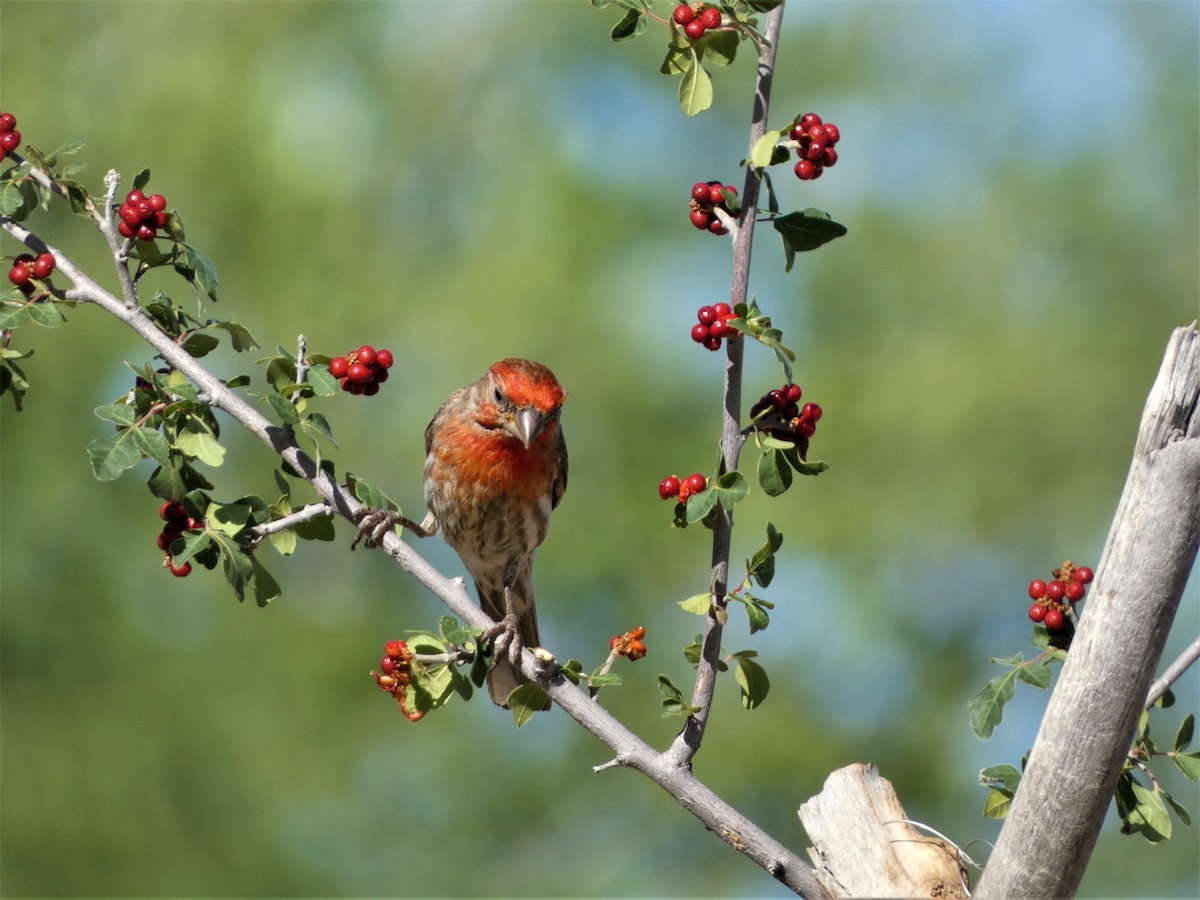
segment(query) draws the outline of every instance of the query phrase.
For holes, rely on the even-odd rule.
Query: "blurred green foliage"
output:
[[[811,108],[841,125],[840,165],[815,184],[776,176],[784,201],[829,210],[851,233],[782,273],[783,255],[768,228],[757,245],[751,287],[799,355],[795,378],[826,410],[811,453],[833,467],[774,502],[757,493],[739,507],[734,554],[752,554],[769,519],[784,533],[770,630],[750,638],[735,609],[727,649],[757,648],[773,687],[761,710],[743,711],[732,678],[722,687],[697,774],[789,846],[806,845],[794,811],[836,766],[871,760],[895,783],[908,812],[964,844],[995,838],[975,776],[986,765],[1016,761],[1032,741],[1044,697],[1021,691],[990,744],[971,736],[964,703],[993,673],[986,660],[1026,647],[1024,585],[1068,558],[1095,564],[1118,498],[1142,405],[1171,328],[1196,319],[1198,285],[1197,6],[1193,4],[795,3],[785,18],[771,125]],[[687,224],[687,189],[698,179],[740,180],[753,69],[749,54],[717,73],[714,109],[687,120],[659,67],[664,41],[608,42],[617,13],[580,3],[49,3],[5,0],[0,39],[0,108],[16,112],[25,140],[46,149],[82,135],[94,190],[110,166],[130,177],[144,166],[220,271],[222,307],[264,342],[333,353],[367,340],[397,352],[394,375],[377,398],[338,397],[325,407],[343,447],[334,458],[418,510],[424,426],[444,396],[512,353],[547,362],[566,386],[572,483],[537,565],[544,638],[554,652],[598,665],[611,635],[645,624],[650,654],[605,701],[653,744],[666,746],[678,724],[658,716],[657,672],[684,683],[696,621],[674,605],[706,585],[706,531],[675,532],[654,488],[665,474],[706,470],[716,452],[722,362],[687,339],[696,307],[727,297],[729,245]],[[83,446],[106,428],[90,411],[127,389],[140,344],[95,310],[78,308],[62,329],[18,332],[17,346],[35,345],[27,410],[0,409],[2,785],[0,887],[5,895],[778,895],[779,887],[631,772],[590,773],[604,749],[554,712],[516,733],[506,713],[476,702],[409,724],[367,676],[388,638],[435,625],[442,610],[382,556],[348,552],[350,534],[270,564],[286,594],[266,610],[236,603],[219,576],[173,579],[159,567],[157,507],[138,468],[113,485],[92,481]],[[1117,836],[1110,821],[1083,887],[1088,896],[1195,896],[1199,878],[1193,825],[1161,848]],[[270,491],[271,454],[228,427],[229,464],[212,474],[221,497]],[[98,236],[60,212],[32,223],[94,274],[109,272]],[[748,391],[781,383],[773,356],[749,348]],[[1200,616],[1193,586],[1168,653],[1184,645]],[[1197,705],[1196,678],[1187,677],[1162,732]],[[1162,766],[1170,791],[1196,815],[1200,796]],[[461,566],[440,541],[420,547],[449,574]],[[254,368],[249,358],[209,357],[225,377]]]

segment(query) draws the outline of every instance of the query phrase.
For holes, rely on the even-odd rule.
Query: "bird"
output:
[[[484,636],[493,642],[493,665],[487,676],[490,699],[505,708],[510,692],[525,681],[516,665],[522,647],[540,647],[532,568],[535,552],[547,536],[552,512],[559,505],[567,486],[568,456],[560,420],[565,393],[552,371],[541,363],[521,358],[507,358],[493,364],[480,378],[452,393],[436,412],[425,431],[424,499],[429,513],[419,525],[394,511],[371,510],[362,518],[355,544],[365,535],[369,546],[376,544],[385,532],[399,522],[420,538],[440,533],[461,559],[474,582],[482,610],[499,624]]]

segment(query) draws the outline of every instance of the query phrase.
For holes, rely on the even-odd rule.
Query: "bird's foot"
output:
[[[494,657],[498,659],[505,658],[515,666],[519,666],[520,657],[524,647],[524,643],[520,633],[519,621],[515,613],[510,611],[496,624],[484,632],[483,641],[491,643]]]

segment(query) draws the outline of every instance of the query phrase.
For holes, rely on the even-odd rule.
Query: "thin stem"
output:
[[[1170,686],[1182,676],[1184,672],[1200,658],[1200,635],[1165,669],[1162,675],[1151,685],[1144,706],[1145,710],[1151,708],[1165,693]]]
[[[725,615],[725,595],[728,588],[733,512],[718,506],[712,528],[713,606],[706,618],[701,653],[691,705],[698,710],[690,715],[684,727],[664,756],[675,766],[687,766],[700,747],[714,695]],[[744,438],[741,431],[742,376],[744,340],[732,331],[727,341],[721,444],[724,471],[736,470]],[[748,164],[742,197],[741,226],[733,233],[733,267],[730,306],[745,302],[749,294],[749,275],[760,179]],[[766,132],[771,90],[784,4],[780,4],[768,13],[764,35],[768,44],[759,61],[747,153]]]

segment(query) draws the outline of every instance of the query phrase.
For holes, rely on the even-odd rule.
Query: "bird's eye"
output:
[[[503,399],[503,395],[501,390],[499,387],[495,387],[493,393],[495,401],[499,404]]]

